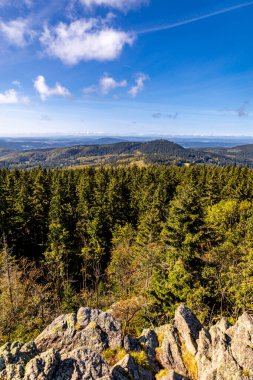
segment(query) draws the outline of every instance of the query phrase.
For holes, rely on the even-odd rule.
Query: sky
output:
[[[69,135],[154,135],[253,136],[253,1],[223,0],[39,0],[0,0],[0,136]]]

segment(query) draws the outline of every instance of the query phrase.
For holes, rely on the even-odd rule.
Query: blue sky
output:
[[[253,135],[253,2],[233,0],[76,0],[0,0],[0,136],[60,134],[137,135]]]

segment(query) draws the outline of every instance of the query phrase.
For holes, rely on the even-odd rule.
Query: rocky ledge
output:
[[[144,330],[141,336],[137,339],[130,336],[122,337],[121,325],[109,314],[101,311],[88,308],[81,308],[77,314],[61,315],[38,336],[35,341],[27,344],[9,343],[0,348],[0,379],[5,380],[80,380],[84,379],[123,380],[135,379],[186,380],[226,380],[253,379],[253,317],[245,313],[238,320],[233,327],[224,318],[208,330],[204,328],[192,312],[186,306],[180,306],[176,312],[174,321],[169,325],[162,326],[154,330]]]

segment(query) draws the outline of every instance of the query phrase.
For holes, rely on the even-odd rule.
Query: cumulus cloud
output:
[[[105,75],[101,78],[100,83],[100,87],[102,94],[107,95],[110,91],[115,89],[118,88],[123,88],[127,86],[127,82],[128,81],[124,80],[117,82],[113,77],[106,75]]]
[[[23,47],[29,43],[30,43],[34,35],[34,33],[29,26],[29,23],[27,19],[15,19],[17,20],[13,20],[6,22],[1,21],[0,24],[0,33],[10,44],[15,45],[21,47]]]
[[[149,0],[80,0],[80,2],[84,5],[89,8],[96,6],[100,6],[109,7],[125,11],[138,7],[149,2]]]
[[[36,89],[40,96],[43,101],[45,101],[48,97],[55,96],[67,97],[71,95],[70,94],[69,90],[64,87],[58,83],[56,83],[55,87],[50,88],[46,83],[45,77],[41,75],[37,77],[34,82],[34,88]]]
[[[108,26],[100,19],[92,18],[94,19],[81,19],[71,22],[70,24],[60,23],[55,27],[50,28],[46,27],[40,39],[40,40],[48,55],[59,59],[66,64],[74,65],[82,61],[88,61],[92,60],[103,61],[108,61],[116,59],[121,53],[125,45],[132,45],[134,38],[133,36],[127,33],[120,31]]]
[[[98,85],[92,85],[83,89],[83,94],[88,96],[96,93],[98,94],[107,95],[112,91],[119,88],[123,88],[127,87],[128,84],[126,80],[118,81],[113,78],[114,77],[107,75],[109,74],[104,74],[99,81]]]
[[[144,89],[145,85],[145,81],[149,80],[149,78],[146,74],[140,73],[136,75],[136,78],[135,85],[131,87],[131,88],[128,93],[133,97],[135,97]]]
[[[2,93],[0,93],[0,103],[1,105],[6,104],[6,105],[19,104],[27,104],[29,103],[29,99],[28,97],[19,95],[15,89],[10,89]]]

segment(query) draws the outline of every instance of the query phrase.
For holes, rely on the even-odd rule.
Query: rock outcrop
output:
[[[113,367],[112,372],[112,379],[117,380],[127,380],[131,379],[142,380],[144,379],[149,380],[153,380],[153,376],[151,371],[147,369],[144,368],[136,363],[131,355],[127,354],[124,358]]]
[[[175,313],[175,318],[172,323],[155,329],[144,330],[139,338],[134,338],[130,336],[122,337],[121,325],[108,313],[88,308],[81,308],[77,314],[69,314],[60,316],[54,321],[32,342],[27,344],[9,343],[0,348],[0,380],[90,380],[94,379],[109,380],[152,380],[156,379],[165,380],[253,380],[253,317],[248,314],[244,313],[232,327],[224,318],[208,330],[203,327],[191,310],[184,306],[180,306]],[[121,352],[121,358],[116,364],[108,359],[108,352],[117,358],[117,352]]]
[[[58,350],[63,355],[78,347],[84,347],[100,353],[107,348],[116,348],[120,347],[122,339],[120,323],[114,320],[110,314],[101,311],[88,308],[81,308],[77,314],[73,314],[61,315],[48,326],[35,340],[35,345],[40,352],[43,352],[51,348]]]

